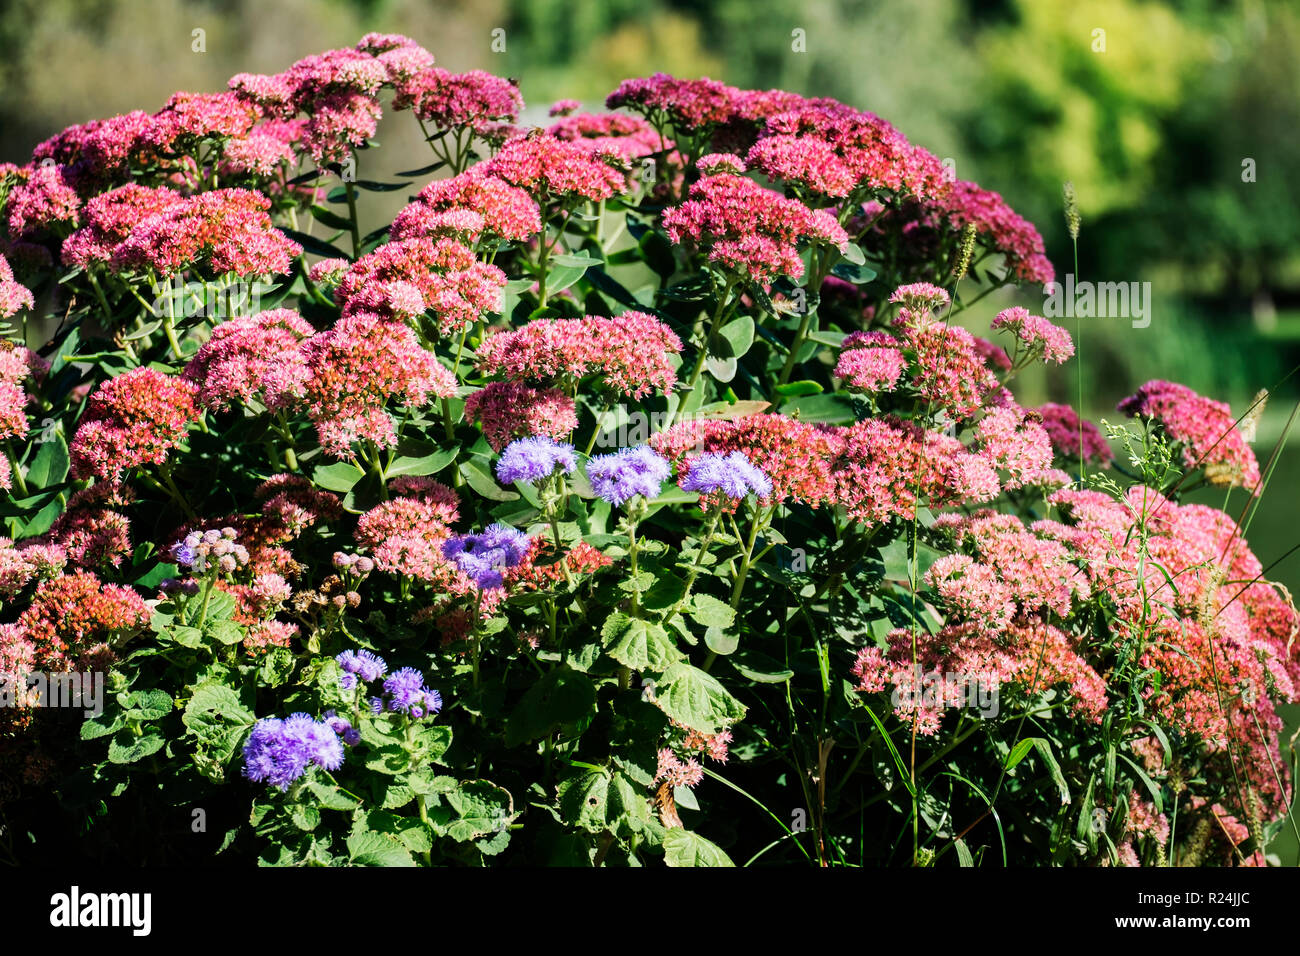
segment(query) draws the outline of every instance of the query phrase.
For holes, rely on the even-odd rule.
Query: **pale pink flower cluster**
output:
[[[247,403],[257,397],[271,411],[285,408],[304,395],[310,372],[301,343],[315,333],[314,329],[293,310],[275,309],[250,317],[240,317],[217,326],[209,339],[188,363],[183,375],[198,385],[197,399],[205,408],[224,411],[232,402]]]
[[[4,256],[0,254],[0,319],[8,318],[16,314],[21,310],[34,308],[34,300],[30,290],[14,280],[14,275],[9,262]]]
[[[1013,334],[1027,349],[1036,354],[1040,352],[1045,360],[1060,364],[1074,354],[1074,346],[1069,333],[1040,316],[1031,315],[1024,307],[1012,307],[997,313],[990,326],[995,329],[1005,329]]]
[[[476,166],[454,177],[430,183],[419,192],[414,202],[403,209],[394,220],[390,234],[393,240],[436,236],[466,230],[465,224],[457,227],[446,217],[453,213],[473,213],[482,219],[478,230],[512,241],[523,241],[540,232],[541,222],[538,206],[526,191],[484,171],[482,166]],[[479,237],[473,234],[467,237],[472,241]]]

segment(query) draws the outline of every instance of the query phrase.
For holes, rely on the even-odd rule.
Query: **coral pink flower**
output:
[[[302,254],[302,248],[274,228],[267,211],[272,203],[267,197],[247,189],[219,189],[184,199],[139,222],[127,238],[115,247],[111,261],[113,268],[131,271],[151,268],[160,274],[171,275],[202,264],[214,276],[232,273],[243,275],[283,274],[290,271],[292,259]]]
[[[472,250],[452,239],[411,238],[385,244],[358,260],[343,277],[335,291],[335,299],[347,315],[357,312],[366,312],[394,318],[408,318],[427,309],[437,315],[439,330],[443,335],[450,336],[476,321],[486,312],[498,309],[506,277],[500,269],[477,260]]]
[[[197,389],[191,381],[178,376],[170,376],[149,367],[139,367],[105,382],[90,397],[86,412],[75,434],[70,450],[74,475],[81,477],[115,478],[124,470],[143,465],[164,463],[170,450],[183,438],[189,425],[200,417],[195,401]]]
[[[496,156],[482,164],[483,174],[494,176],[526,191],[543,205],[555,200],[565,203],[581,200],[601,201],[626,191],[627,185],[624,174],[588,148],[577,143],[563,141],[538,131],[506,144]]]
[[[323,449],[336,456],[347,456],[354,442],[367,439],[382,447],[391,446],[397,439],[385,405],[390,398],[416,408],[437,397],[452,397],[458,388],[455,376],[417,342],[413,332],[403,324],[360,312],[340,319],[333,328],[308,338],[303,345],[311,375],[305,386],[309,414],[316,424]]]

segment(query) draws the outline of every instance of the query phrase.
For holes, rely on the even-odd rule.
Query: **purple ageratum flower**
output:
[[[670,475],[671,467],[667,460],[646,444],[621,450],[617,453],[593,457],[587,465],[587,474],[596,495],[616,506],[620,506],[638,494],[648,500],[658,496],[662,484]]]
[[[496,466],[497,478],[507,484],[517,482],[535,483],[555,474],[557,469],[566,474],[571,473],[577,465],[574,447],[569,444],[557,442],[546,436],[534,436],[514,441],[503,450]]]
[[[531,540],[526,534],[501,523],[490,525],[483,533],[454,536],[443,544],[443,555],[474,581],[481,590],[504,586],[503,571],[519,564],[530,549]]]
[[[407,667],[395,672],[384,682],[384,689],[388,696],[388,711],[405,713],[418,719],[429,713],[437,713],[442,707],[441,697],[436,691],[432,691],[424,685],[424,675],[419,670]]]
[[[345,673],[345,677],[340,679],[340,684],[346,689],[350,689],[356,685],[356,678],[368,683],[377,679],[387,673],[387,665],[384,660],[371,652],[364,650],[347,650],[336,656],[336,661]],[[352,676],[351,680],[345,679]]]
[[[707,452],[691,460],[688,473],[680,482],[680,488],[705,494],[720,492],[733,499],[740,499],[752,492],[762,498],[770,495],[773,488],[771,480],[742,452],[734,451],[727,455]]]
[[[328,723],[316,721],[306,714],[297,713],[284,720],[273,718],[263,719],[254,726],[243,749],[245,764],[243,775],[254,782],[265,782],[284,790],[301,777],[312,763],[328,770],[337,769],[343,762],[343,745],[334,729]]]
[[[323,716],[325,722],[342,740],[345,745],[354,746],[361,741],[361,736],[358,730],[345,718],[338,716],[334,710],[327,710]]]

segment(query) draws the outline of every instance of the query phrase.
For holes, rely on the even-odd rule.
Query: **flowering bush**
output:
[[[1296,608],[1263,571],[1231,516],[1179,498],[1198,481],[1259,495],[1262,471],[1228,407],[1171,382],[1149,382],[1119,406],[1134,420],[1106,435],[1066,405],[1022,408],[1007,385],[1022,368],[1073,356],[1070,333],[1018,306],[996,315],[997,345],[953,322],[970,300],[956,289],[1051,281],[1040,235],[992,192],[947,178],[942,164],[879,117],[837,102],[660,75],[623,82],[597,114],[563,101],[548,128],[520,128],[518,87],[484,72],[452,74],[406,37],[372,35],[269,76],[236,75],[225,93],[178,93],[162,108],[72,126],[0,172],[0,316],[9,322],[0,355],[0,476],[8,536],[0,541],[0,815],[45,848],[77,836],[82,854],[145,862],[229,856],[271,864],[724,864],[733,862],[1182,864],[1259,862],[1292,797],[1276,706],[1297,693]],[[434,157],[395,183],[361,179],[384,108],[415,115]],[[411,193],[392,224],[363,235],[357,206],[369,191]],[[54,710],[58,675],[106,674],[102,701]]]

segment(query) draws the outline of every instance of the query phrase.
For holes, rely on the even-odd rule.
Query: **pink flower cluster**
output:
[[[197,389],[188,379],[163,373],[149,367],[139,367],[107,381],[93,393],[70,447],[73,472],[76,476],[114,479],[125,470],[147,464],[161,465],[167,460],[168,453],[185,435],[189,425],[200,417],[195,401]]]
[[[581,200],[597,202],[625,192],[627,188],[626,176],[611,161],[608,153],[596,153],[581,143],[558,139],[536,129],[527,135],[510,141],[491,159],[481,165],[483,174],[494,176],[527,192],[543,206],[555,201],[565,204]]]
[[[472,250],[454,239],[436,239],[417,237],[386,243],[355,262],[342,278],[333,296],[345,315],[368,313],[400,320],[410,320],[428,310],[436,316],[440,333],[448,337],[480,319],[484,312],[499,310],[506,277],[500,269],[477,260]]]
[[[537,319],[515,330],[490,330],[477,352],[478,367],[488,374],[503,375],[511,380],[544,381],[567,379],[572,382],[596,374],[607,388],[638,399],[654,389],[667,394],[676,381],[676,370],[671,358],[681,352],[682,343],[676,334],[659,320],[643,312],[630,311],[613,318],[590,316],[579,319]]]
[[[448,179],[434,181],[423,188],[414,202],[404,208],[394,220],[390,234],[393,240],[423,237],[435,238],[444,234],[456,235],[465,226],[457,226],[450,217],[456,213],[474,213],[482,222],[465,237],[470,241],[477,241],[481,232],[512,241],[524,241],[541,231],[541,222],[538,206],[526,191],[484,171],[481,165]]]
[[[172,202],[157,212],[139,219],[126,237],[113,247],[109,260],[111,267],[126,271],[150,269],[164,275],[171,275],[203,265],[213,277],[231,273],[246,276],[289,273],[293,259],[302,254],[302,248],[273,227],[269,214],[270,200],[258,192],[238,188],[216,190]]]
[[[490,446],[498,452],[515,439],[535,435],[542,435],[562,441],[578,426],[575,401],[557,388],[538,388],[516,381],[490,383],[465,400],[465,417],[478,424]]]
[[[490,123],[513,122],[525,106],[516,84],[480,69],[458,74],[436,67],[430,67],[397,82],[394,106],[398,109],[411,108],[418,118],[441,129],[468,129],[477,132],[488,128]]]
[[[4,256],[0,254],[0,319],[8,318],[16,314],[21,310],[34,308],[34,299],[29,289],[15,281],[12,269],[8,261]]]
[[[1014,334],[1018,340],[1018,345],[1022,345],[1033,354],[1041,354],[1045,360],[1060,364],[1074,354],[1074,346],[1068,332],[1039,316],[1031,315],[1024,307],[1012,307],[999,312],[990,324],[993,329],[1004,329]]]
[[[1255,494],[1261,492],[1258,460],[1239,430],[1227,404],[1209,399],[1180,384],[1161,380],[1153,380],[1140,387],[1137,392],[1118,403],[1118,410],[1132,416],[1150,419],[1158,423],[1171,440],[1181,445],[1183,461],[1189,469],[1203,468],[1208,481],[1221,485],[1240,485]]]
[[[781,274],[797,279],[804,272],[798,244],[807,242],[841,248],[848,244],[848,236],[828,211],[811,209],[801,203],[764,188],[748,178],[730,173],[720,173],[702,178],[691,187],[689,200],[664,212],[662,222],[673,242],[688,242],[705,252],[709,260],[732,272],[764,285]]]
[[[250,317],[240,317],[217,326],[209,339],[188,363],[183,375],[197,385],[197,400],[206,408],[216,411],[224,410],[233,402],[247,403],[258,397],[268,409],[278,410],[303,397],[311,374],[301,343],[316,331],[293,310],[275,309]]]
[[[368,440],[381,448],[393,445],[397,437],[385,405],[391,399],[417,407],[436,397],[453,397],[458,387],[455,376],[418,343],[413,332],[402,323],[367,313],[358,313],[342,317],[331,329],[309,338],[303,346],[310,375],[305,384],[308,413],[316,425],[322,447],[329,453],[344,458],[357,441]]]

